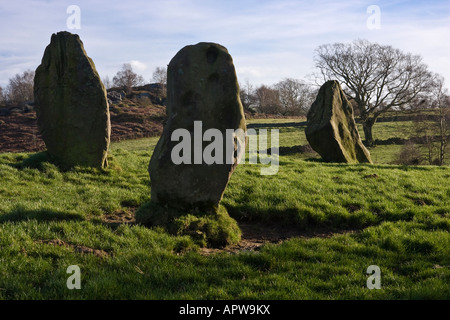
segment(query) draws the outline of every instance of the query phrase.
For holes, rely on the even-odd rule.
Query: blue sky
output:
[[[64,30],[79,34],[89,55],[93,60],[102,78],[108,75],[111,80],[123,63],[131,63],[135,70],[150,82],[155,67],[167,65],[172,57],[184,46],[204,41],[216,42],[225,46],[232,55],[240,83],[249,80],[254,85],[275,83],[284,78],[306,79],[315,70],[313,58],[315,48],[322,44],[338,42],[350,42],[358,38],[390,45],[403,51],[421,55],[432,71],[442,74],[450,84],[450,0],[428,1],[326,1],[274,0],[148,0],[111,1],[51,0],[0,0],[0,85],[5,86],[13,75],[38,66],[52,33]],[[76,5],[80,8],[81,30],[69,30],[66,21],[70,15],[66,12],[69,5]],[[366,24],[371,15],[366,9],[371,5],[377,5],[380,9],[380,29],[369,29]]]

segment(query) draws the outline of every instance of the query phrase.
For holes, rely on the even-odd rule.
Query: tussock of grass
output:
[[[136,220],[137,222],[150,227],[162,227],[171,234],[176,235],[189,235],[202,247],[210,246],[211,247],[223,247],[227,245],[235,244],[239,242],[241,238],[241,232],[235,220],[230,217],[224,207],[220,206],[217,211],[212,213],[192,212],[182,212],[177,209],[163,207],[157,204],[150,202],[139,209],[136,213]]]

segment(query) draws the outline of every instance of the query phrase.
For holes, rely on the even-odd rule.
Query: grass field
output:
[[[135,211],[150,200],[150,181],[146,170],[157,138],[115,142],[111,147],[111,167],[104,171],[82,168],[62,172],[41,154],[0,154],[0,299],[450,299],[450,167],[420,166],[400,166],[391,164],[401,147],[396,145],[377,146],[371,150],[374,165],[351,165],[322,163],[316,153],[288,153],[280,156],[280,168],[277,175],[263,176],[259,174],[261,165],[240,164],[232,177],[222,202],[232,217],[240,223],[251,224],[263,230],[298,230],[298,235],[279,243],[267,243],[256,250],[222,251],[207,254],[188,236],[171,236],[160,229],[150,229],[131,223]],[[280,147],[291,147],[307,144],[301,126],[285,126],[289,121],[260,120],[254,123],[270,123],[269,129],[280,122]],[[373,131],[376,139],[386,139],[399,136],[399,131],[407,132],[408,123],[387,123],[378,123]],[[381,290],[368,290],[366,268],[375,264],[381,268]],[[69,265],[79,265],[81,272],[81,290],[69,290],[66,285]]]

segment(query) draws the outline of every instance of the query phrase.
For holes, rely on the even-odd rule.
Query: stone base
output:
[[[136,213],[136,222],[149,227],[162,227],[169,233],[173,235],[190,235],[196,243],[203,247],[224,247],[228,245],[237,244],[241,238],[241,231],[236,221],[228,215],[227,211],[223,206],[219,206],[215,212],[201,212],[194,210],[184,211],[155,203],[149,202],[140,208]]]

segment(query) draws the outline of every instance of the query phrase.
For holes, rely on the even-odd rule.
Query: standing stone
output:
[[[234,138],[231,144],[231,161],[226,161],[227,153],[225,141],[220,151],[224,153],[223,164],[206,164],[203,158],[200,164],[194,164],[202,152],[211,142],[203,142],[194,136],[195,121],[201,121],[202,133],[209,129],[218,129],[225,140],[227,129],[235,130],[240,129],[242,134],[246,131],[245,118],[239,95],[239,87],[232,58],[225,47],[214,43],[200,43],[196,45],[187,46],[180,50],[170,62],[168,66],[168,77],[167,92],[168,96],[167,109],[168,119],[160,139],[153,153],[149,166],[149,172],[151,180],[151,194],[153,202],[180,208],[198,208],[203,211],[214,211],[219,204],[230,177],[236,166],[236,155],[234,151],[238,149],[238,140],[243,145],[245,137],[241,135]],[[172,150],[180,141],[171,141],[172,133],[177,129],[185,129],[190,133],[191,141],[185,141],[191,148],[190,163],[174,164],[172,157]],[[194,144],[199,142],[203,144],[201,150]]]
[[[51,42],[45,50],[41,64],[36,70],[34,82],[34,93],[39,129],[41,133],[49,154],[64,168],[69,168],[77,165],[103,168],[107,166],[107,152],[109,145],[111,128],[109,110],[105,88],[101,81],[93,62],[87,55],[79,36],[68,32],[59,32],[51,36]]]
[[[331,162],[356,163],[372,163],[369,152],[365,147],[362,142],[354,119],[352,107],[344,94],[338,81],[327,81],[320,89],[316,99],[312,105],[307,115],[307,127],[305,131],[307,139],[312,148],[326,161]]]

